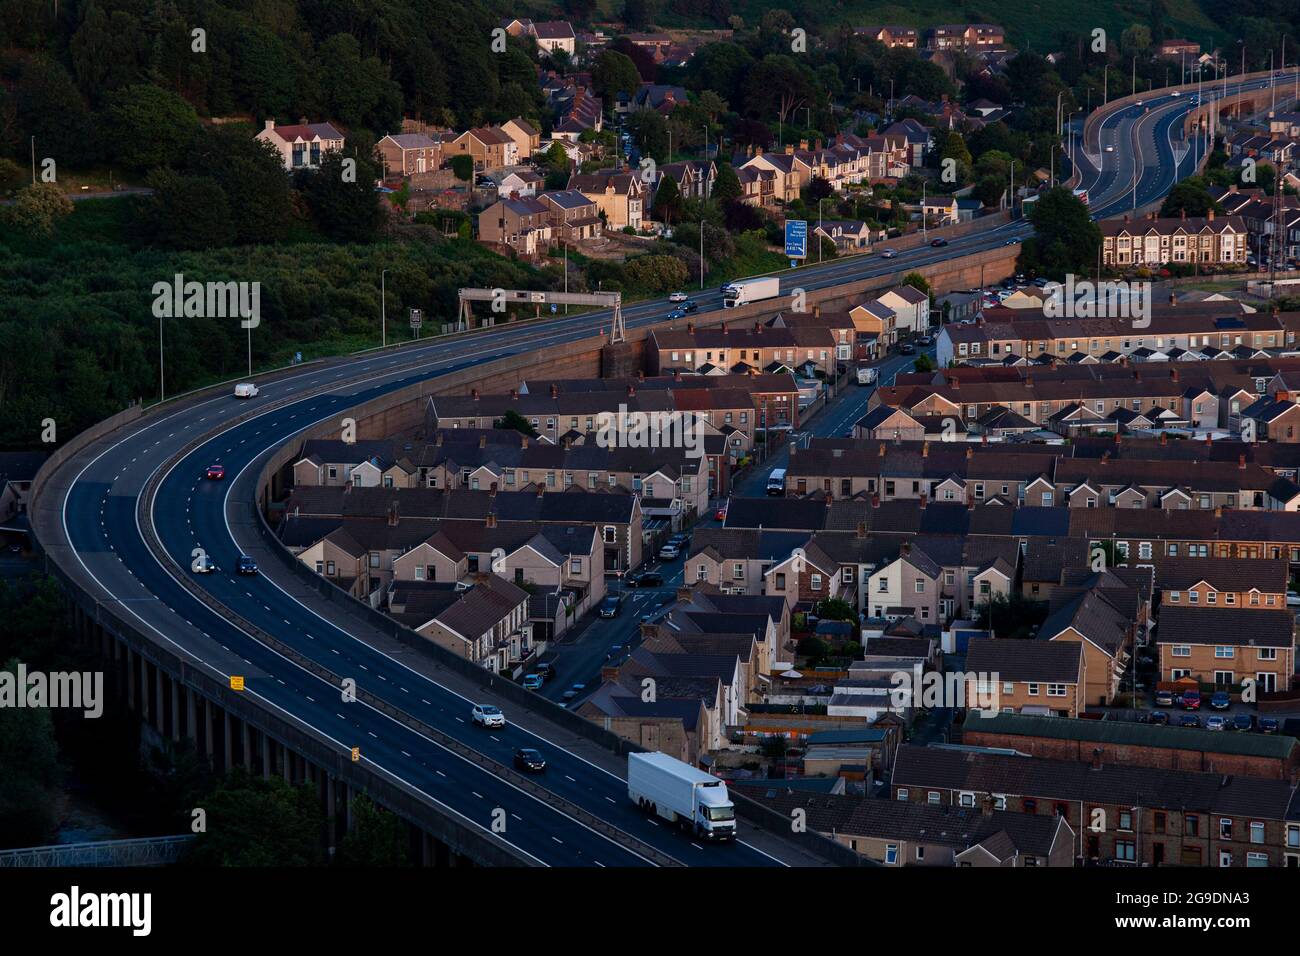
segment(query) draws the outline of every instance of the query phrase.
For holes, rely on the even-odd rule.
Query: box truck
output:
[[[696,835],[712,840],[734,840],[736,835],[735,811],[723,781],[690,765],[659,752],[629,753],[628,762],[628,797],[643,809],[690,830]]]
[[[725,309],[776,297],[780,294],[779,278],[774,277],[737,280],[722,286],[723,303]]]

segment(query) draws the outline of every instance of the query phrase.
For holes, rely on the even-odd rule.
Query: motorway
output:
[[[305,724],[344,751],[358,745],[369,767],[416,789],[471,826],[488,830],[494,809],[505,809],[509,821],[503,839],[540,864],[564,866],[638,866],[649,861],[361,702],[342,703],[338,690],[272,650],[180,584],[188,575],[213,601],[337,674],[355,677],[365,689],[424,722],[505,764],[517,746],[537,746],[551,763],[539,781],[551,791],[687,865],[809,865],[817,862],[792,843],[744,827],[736,847],[705,847],[642,816],[627,799],[619,761],[548,722],[540,702],[536,712],[506,712],[512,722],[502,731],[481,731],[468,724],[470,701],[492,698],[324,601],[265,551],[252,518],[252,480],[266,458],[312,423],[336,419],[361,402],[418,381],[501,357],[589,337],[611,320],[607,312],[501,327],[294,370],[268,382],[252,403],[210,393],[171,402],[78,452],[52,475],[35,509],[34,525],[45,551],[82,584],[219,679],[244,675],[248,694],[280,714]],[[786,293],[903,272],[938,261],[1007,244],[1027,234],[1029,224],[1017,222],[951,240],[949,247],[905,250],[892,262],[861,256],[808,266],[782,276]],[[1167,189],[1172,177],[1172,144],[1164,144],[1181,104],[1106,121],[1113,136],[1131,135],[1169,161],[1170,169],[1143,162],[1138,198]],[[1130,183],[1104,159],[1100,173],[1085,164],[1084,183],[1096,191],[1094,212],[1119,207]],[[161,561],[149,547],[137,519],[137,505],[147,483],[161,470],[165,471],[149,519],[168,557]],[[662,321],[671,306],[663,300],[633,304],[623,311],[629,329]],[[256,555],[265,574],[236,578],[231,572],[240,553]],[[189,570],[194,548],[203,548],[221,571],[196,577]],[[217,460],[227,466],[227,482],[204,481],[204,467]],[[696,295],[702,312],[720,308],[719,293],[713,289]],[[201,439],[198,448],[170,463],[187,442]],[[266,411],[246,422],[231,423],[252,408]]]

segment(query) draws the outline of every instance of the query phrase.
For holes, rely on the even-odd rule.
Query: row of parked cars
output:
[[[1178,695],[1167,689],[1158,689],[1155,694],[1156,707],[1180,707],[1183,712],[1179,714],[1176,722],[1178,726],[1191,727],[1203,727],[1209,730],[1222,730],[1229,729],[1246,731],[1255,730],[1268,734],[1279,732],[1280,724],[1277,718],[1265,717],[1256,718],[1251,714],[1243,712],[1229,715],[1219,714],[1208,715],[1203,724],[1197,712],[1201,709],[1203,697],[1199,690],[1189,689]],[[1227,710],[1232,703],[1230,694],[1225,691],[1216,691],[1209,697],[1209,707],[1215,710]],[[1167,724],[1171,722],[1170,714],[1160,709],[1149,713],[1148,722],[1156,724]]]

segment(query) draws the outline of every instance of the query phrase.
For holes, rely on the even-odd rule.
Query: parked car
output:
[[[209,480],[222,480],[225,476],[225,472],[224,465],[220,464],[213,464],[208,466],[205,477]]]
[[[1245,731],[1253,730],[1254,722],[1252,715],[1248,713],[1238,713],[1232,716],[1232,726],[1234,730]]]
[[[521,685],[524,689],[529,690],[536,691],[541,689],[544,682],[542,676],[538,673],[534,672],[524,676]]]
[[[1277,734],[1280,728],[1280,723],[1277,718],[1269,717],[1260,717],[1258,723],[1258,728],[1262,733],[1269,734]]]
[[[664,582],[662,574],[658,572],[647,571],[634,576],[630,576],[627,580],[627,584],[632,587],[649,587],[662,586]]]
[[[716,509],[714,517],[719,521],[725,522],[727,511],[726,505]]]
[[[1211,708],[1218,710],[1224,710],[1229,708],[1231,704],[1231,697],[1226,691],[1217,691],[1211,696],[1210,703]]]
[[[528,772],[543,772],[546,767],[546,762],[541,752],[533,748],[518,748],[514,754],[514,766],[518,769]]]
[[[1226,718],[1222,715],[1215,714],[1207,717],[1205,727],[1207,730],[1216,731],[1226,730],[1227,722]]]
[[[1159,707],[1172,707],[1174,704],[1174,696],[1171,690],[1157,690],[1155,696],[1155,704]]]
[[[614,618],[619,614],[623,601],[623,597],[619,594],[607,594],[598,607],[598,616],[602,618]]]
[[[502,711],[494,705],[486,704],[474,704],[471,713],[472,722],[476,725],[487,728],[503,728],[506,722]]]
[[[251,556],[241,555],[238,560],[237,572],[242,575],[254,575],[258,573],[258,567],[255,560]]]
[[[1148,723],[1159,725],[1167,725],[1169,722],[1169,714],[1163,711],[1156,710],[1149,713]]]
[[[549,662],[542,662],[537,665],[535,672],[541,678],[543,682],[550,680],[554,675],[554,670],[553,665]]]
[[[607,660],[612,660],[618,657],[622,653],[624,648],[622,644],[613,644],[607,652],[606,657]]]
[[[912,355],[916,353],[915,347],[909,343],[904,343],[898,348],[901,355]]]
[[[1202,699],[1200,691],[1189,689],[1184,692],[1179,699],[1182,707],[1187,710],[1199,710],[1201,705]]]
[[[658,552],[658,558],[662,561],[675,561],[680,555],[680,548],[675,544],[668,542],[661,547]]]
[[[1185,713],[1179,716],[1178,725],[1182,727],[1200,727],[1201,723],[1198,715],[1191,713]]]
[[[574,700],[585,691],[585,684],[581,683],[574,683],[571,687],[563,692],[561,699],[567,703]]]
[[[669,301],[675,303],[688,301],[688,295],[684,292],[679,292],[670,293]]]
[[[916,340],[916,344],[927,347],[933,343],[933,338],[928,335],[921,335]]]

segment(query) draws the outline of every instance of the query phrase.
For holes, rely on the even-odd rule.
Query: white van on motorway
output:
[[[256,397],[259,393],[258,387],[251,383],[240,383],[235,386],[234,395],[237,398],[244,399]]]

